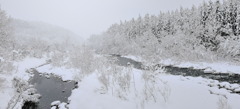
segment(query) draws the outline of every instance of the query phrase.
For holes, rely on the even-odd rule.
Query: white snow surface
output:
[[[51,109],[67,109],[66,106],[67,108],[67,103],[63,102],[62,103],[59,101],[55,101],[51,103],[51,107],[52,105]]]
[[[5,82],[1,83],[0,84],[1,84],[0,87],[0,102],[1,106],[0,104],[0,109],[6,109],[8,105],[8,103],[14,95],[15,93],[15,91],[13,87],[12,86],[11,78],[8,77],[4,75],[0,75],[0,79],[5,78]]]
[[[164,74],[160,74],[159,78],[167,83],[171,90],[168,102],[164,102],[162,95],[157,95],[157,102],[151,101],[145,101],[142,91],[144,83],[141,78],[142,71],[134,69],[135,80],[136,86],[136,92],[131,90],[127,95],[127,99],[125,100],[119,98],[114,95],[115,92],[108,91],[107,93],[101,93],[100,89],[102,86],[98,79],[97,73],[94,73],[85,78],[78,84],[79,86],[78,88],[73,90],[71,96],[69,97],[70,103],[69,105],[70,109],[80,109],[78,108],[85,109],[142,109],[143,106],[146,109],[217,109],[218,107],[219,98],[225,96],[227,97],[227,101],[229,106],[233,109],[240,109],[240,104],[239,106],[240,99],[240,95],[235,94],[231,94],[228,90],[224,89],[219,89],[216,87],[209,87],[208,84],[220,84],[218,81],[214,80],[205,79],[200,77],[199,78],[189,77],[175,76]],[[215,94],[211,94],[212,91]]]
[[[60,104],[62,102],[58,101],[55,101],[51,103],[51,106],[56,106]]]
[[[68,109],[66,107],[67,105],[68,104],[64,102],[59,105],[59,109]]]
[[[79,71],[78,69],[74,69],[65,67],[64,66],[60,67],[56,67],[51,65],[52,64],[50,64],[37,68],[37,71],[41,73],[52,74],[56,75],[61,77],[63,81],[74,80],[75,76],[78,75]]]
[[[17,74],[16,72],[14,76],[20,77],[21,78],[25,80],[29,80],[30,76],[29,75],[31,74],[26,73],[26,69],[27,70],[31,68],[35,68],[45,63],[46,63],[46,59],[44,58],[40,58],[42,59],[38,58],[28,57],[20,61],[14,63],[14,67],[15,65],[17,69],[16,70]]]
[[[140,62],[144,61],[143,60],[140,56],[126,55],[128,56],[121,56],[127,58]]]
[[[212,109],[217,109],[218,107],[219,97],[226,97],[229,106],[233,109],[240,109],[240,95],[236,94],[231,94],[229,89],[233,90],[238,91],[240,90],[240,85],[236,84],[232,84],[225,82],[219,82],[215,80],[200,78],[176,76],[165,74],[158,75],[158,78],[167,83],[171,90],[171,92],[168,100],[165,102],[162,95],[156,95],[156,103],[152,100],[146,101],[144,95],[143,91],[144,87],[144,82],[142,78],[143,71],[135,69],[133,69],[133,74],[135,75],[135,79],[131,81],[131,86],[130,91],[126,95],[126,99],[121,99],[116,96],[116,89],[111,92],[110,88],[107,92],[100,89],[104,86],[98,81],[98,72],[96,71],[82,79],[83,80],[78,82],[79,87],[73,90],[72,94],[69,98],[70,102],[69,109],[80,109],[78,108],[87,109],[140,109],[143,107],[146,109]],[[29,57],[21,61],[16,62],[13,64],[19,68],[11,74],[0,74],[0,78],[4,78],[5,80],[3,85],[0,85],[0,109],[5,109],[9,101],[15,94],[14,87],[13,89],[11,80],[12,80],[14,76],[20,77],[28,81],[31,75],[24,72],[30,68],[35,68],[42,64],[46,63],[45,58],[39,59]],[[37,70],[42,73],[54,74],[62,77],[64,81],[70,80],[74,80],[74,77],[78,74],[79,70],[63,67],[55,67],[50,64],[37,68]],[[226,67],[227,64],[198,64],[188,63],[182,64],[180,62],[179,64],[169,62],[165,62],[165,64],[169,64],[176,65],[183,67],[207,68],[210,68],[214,70],[218,68],[219,69],[215,71],[223,71],[221,72],[229,71],[233,68],[232,72],[239,71],[236,69],[240,66],[230,67]],[[133,83],[136,83],[136,91],[133,90]],[[224,87],[224,88],[219,89],[218,85]],[[65,104],[62,104],[63,109]],[[162,84],[156,84],[160,86]]]

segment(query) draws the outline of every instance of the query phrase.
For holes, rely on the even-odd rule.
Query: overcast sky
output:
[[[74,32],[85,38],[89,37],[92,34],[99,34],[107,29],[112,23],[117,23],[121,20],[128,20],[134,17],[138,17],[139,15],[143,15],[147,13],[152,14],[157,14],[161,11],[175,10],[181,6],[184,7],[191,7],[193,4],[196,5],[202,4],[203,0],[0,0],[1,8],[7,11],[7,12],[11,17],[25,20],[36,21],[40,21],[56,25],[61,26]]]

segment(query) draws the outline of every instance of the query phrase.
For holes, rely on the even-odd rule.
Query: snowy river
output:
[[[41,74],[35,70],[34,71],[34,76],[31,78],[30,83],[34,85],[38,92],[39,93],[40,93],[42,97],[40,99],[39,103],[35,104],[37,103],[26,102],[24,106],[23,105],[23,109],[50,109],[51,107],[51,103],[54,101],[58,100],[62,102],[68,103],[68,98],[71,94],[72,89],[76,88],[77,83],[73,81],[62,82],[61,78],[60,78],[53,75],[47,75]],[[219,82],[224,82],[235,83],[240,84],[240,75],[238,74],[218,73],[204,73],[204,69],[181,68],[180,68],[172,66],[163,66],[164,69],[165,67],[166,72],[173,75],[191,76],[194,77],[201,77],[221,81]],[[119,56],[113,55],[115,56],[112,56],[117,58],[116,64],[123,66],[128,66],[128,62],[132,64],[134,68],[139,69],[143,69],[143,64],[140,62],[135,61],[131,59]]]
[[[41,96],[39,103],[36,103],[26,102],[24,106],[23,105],[23,109],[50,109],[51,107],[51,103],[58,100],[62,102],[68,103],[68,98],[71,94],[72,89],[74,89],[76,85],[77,84],[73,81],[62,82],[61,78],[60,78],[53,75],[49,75],[41,74],[35,70],[33,71],[35,75],[31,78],[30,83],[34,85],[38,92]]]
[[[238,74],[231,74],[227,72],[225,73],[206,73],[205,74],[204,69],[200,69],[186,68],[182,68],[171,66],[163,66],[164,69],[165,67],[166,72],[173,75],[191,76],[194,77],[201,77],[209,79],[217,80],[221,82],[225,82],[234,83],[240,84],[240,75]],[[131,59],[119,56],[119,55],[112,56],[117,58],[116,64],[117,63],[118,65],[127,66],[128,63],[130,63],[132,64],[134,68],[139,69],[143,69],[143,67],[144,65],[140,62],[135,61]],[[154,65],[157,66],[161,66],[159,65]]]

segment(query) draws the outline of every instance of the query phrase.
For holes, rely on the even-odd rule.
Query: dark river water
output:
[[[166,72],[173,75],[180,75],[187,76],[198,77],[202,77],[204,78],[217,80],[221,82],[225,82],[234,83],[240,84],[240,75],[238,74],[231,74],[227,72],[225,73],[215,73],[217,72],[209,73],[204,73],[204,69],[200,69],[186,68],[182,68],[171,66],[163,66],[164,69],[165,67]],[[139,69],[143,69],[144,67],[144,65],[140,62],[138,62],[128,58],[122,57],[118,55],[114,55],[112,56],[117,58],[116,64],[123,66],[127,66],[130,62],[132,66],[133,65],[134,68]],[[159,65],[154,65],[157,66],[161,66]]]
[[[51,75],[47,78],[46,76],[42,75],[41,75],[35,70],[33,70],[34,76],[30,79],[30,83],[34,85],[38,92],[41,96],[39,103],[26,102],[22,108],[23,109],[50,109],[51,107],[51,103],[58,100],[62,102],[68,103],[68,98],[71,94],[72,89],[76,86],[75,82],[71,81],[63,82],[61,79],[61,78]]]

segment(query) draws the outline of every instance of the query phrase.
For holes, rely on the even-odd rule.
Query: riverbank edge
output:
[[[172,59],[163,59],[157,63],[163,66],[170,66],[182,68],[190,68],[198,70],[204,70],[205,73],[221,73],[236,74],[240,74],[240,65],[236,64],[238,63],[228,62],[221,61],[217,62],[200,62],[180,61],[176,61]],[[127,58],[134,60],[138,62],[144,62],[144,59],[141,57],[140,56],[124,55],[123,56],[119,55],[119,56]]]

